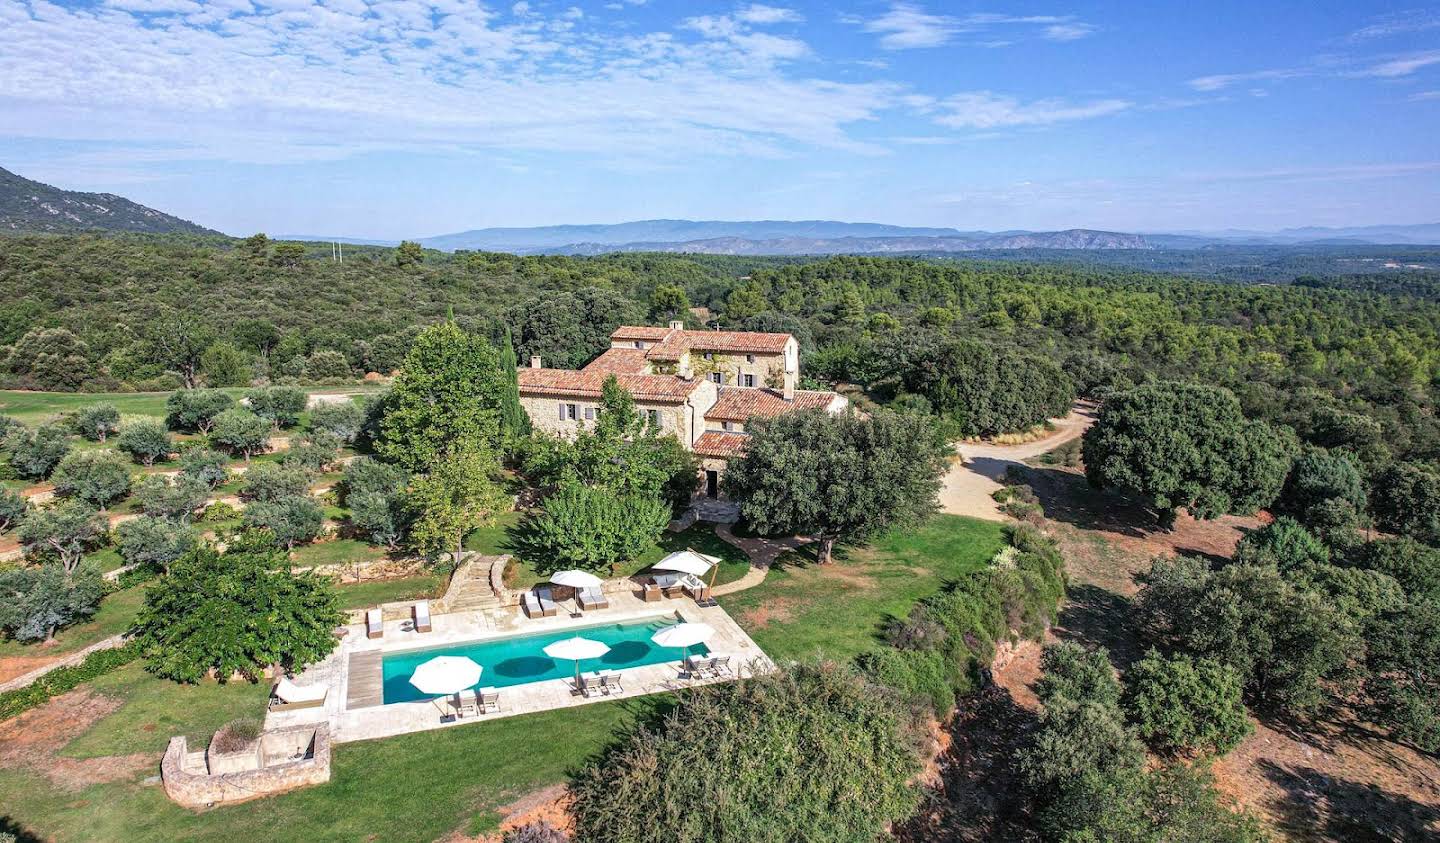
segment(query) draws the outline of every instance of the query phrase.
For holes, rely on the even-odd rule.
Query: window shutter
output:
[[[594,408],[590,407],[586,407],[584,412],[584,416],[586,420],[593,420],[594,416]]]
[[[559,420],[564,421],[566,418],[566,407],[564,402],[560,402],[558,405],[559,416]]]

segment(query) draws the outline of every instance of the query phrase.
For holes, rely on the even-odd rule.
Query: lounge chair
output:
[[[422,633],[427,633],[432,631],[432,626],[430,610],[428,601],[422,600],[413,605],[412,611],[414,631]]]
[[[711,658],[708,669],[712,676],[729,676],[732,672],[730,666],[732,657],[728,655],[724,655]]]
[[[546,617],[558,615],[558,606],[555,601],[551,589],[547,586],[540,586],[535,591],[541,610],[541,614]]]
[[[583,696],[589,697],[592,691],[598,691],[601,685],[601,678],[596,674],[581,674],[579,677],[579,687],[578,689]]]
[[[383,637],[383,628],[382,611],[378,607],[367,611],[366,616],[366,622],[367,638],[376,639]]]
[[[499,693],[497,688],[491,687],[486,687],[479,690],[479,707],[480,713],[499,712]]]
[[[543,616],[543,609],[537,595],[533,592],[528,591],[523,593],[522,598],[522,606],[527,617],[534,618]]]
[[[693,575],[686,574],[681,583],[685,591],[689,593],[697,603],[702,603],[710,599],[710,588],[704,581]]]
[[[603,694],[608,695],[613,692],[625,692],[621,683],[620,674],[613,671],[602,671],[599,673],[600,687]]]
[[[479,699],[475,691],[470,688],[456,693],[453,698],[453,704],[457,718],[462,718],[467,715],[477,715],[480,711]]]
[[[599,587],[589,587],[578,590],[577,601],[583,610],[595,610],[609,608],[609,602]]]
[[[688,675],[693,677],[701,675],[707,665],[708,661],[707,657],[702,655],[689,655],[684,662],[684,670]]]
[[[282,677],[273,687],[268,707],[270,711],[279,711],[308,708],[323,706],[328,693],[328,685],[298,686],[287,677]]]

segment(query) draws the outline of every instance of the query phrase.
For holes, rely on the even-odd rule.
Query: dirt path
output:
[[[1082,435],[1094,421],[1093,408],[1078,405],[1066,418],[1050,420],[1055,432],[1042,439],[1017,445],[1005,445],[985,443],[962,443],[956,446],[961,458],[953,460],[940,493],[940,501],[943,512],[997,521],[1006,521],[991,495],[1000,489],[1008,468],[1054,449]]]
[[[715,532],[718,537],[745,553],[750,558],[751,567],[740,579],[717,586],[712,590],[713,596],[722,596],[754,587],[763,582],[770,567],[783,552],[810,544],[814,539],[807,537],[767,538],[757,537],[740,537],[735,535],[730,524],[720,523],[715,526]]]

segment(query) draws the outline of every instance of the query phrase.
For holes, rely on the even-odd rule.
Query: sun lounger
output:
[[[601,683],[599,676],[595,674],[581,674],[579,677],[579,691],[584,696],[589,697],[592,691],[598,691]]]
[[[414,628],[416,632],[427,633],[432,631],[432,626],[429,603],[423,600],[414,604],[412,611]]]
[[[685,659],[684,666],[685,672],[691,676],[700,676],[708,663],[707,657],[702,655],[690,655]]]
[[[582,610],[595,610],[609,608],[609,602],[599,587],[589,587],[578,590],[577,600]]]
[[[479,695],[479,709],[481,713],[490,713],[499,711],[499,693],[497,688],[491,687],[481,688]]]
[[[726,676],[731,675],[731,670],[730,665],[732,657],[727,655],[710,658],[709,672],[714,676]]]
[[[600,688],[602,693],[608,695],[613,692],[619,692],[623,693],[620,674],[613,671],[601,671],[598,675],[600,682]]]
[[[269,710],[274,711],[308,708],[323,706],[328,693],[328,685],[317,685],[301,686],[294,683],[287,677],[283,677],[274,685],[269,703]]]
[[[704,602],[710,599],[710,589],[708,585],[697,577],[688,573],[681,581],[682,587],[698,602]]]
[[[537,588],[535,592],[541,609],[541,614],[546,617],[558,615],[558,606],[554,600],[551,589],[547,586],[542,586]]]
[[[457,717],[463,717],[467,715],[477,715],[480,711],[479,701],[476,692],[471,688],[455,693],[452,704]]]
[[[522,599],[522,606],[527,617],[534,618],[543,616],[543,610],[538,597],[534,592],[523,592]]]
[[[366,630],[367,638],[374,639],[383,637],[383,630],[382,611],[378,608],[367,610],[366,617]]]

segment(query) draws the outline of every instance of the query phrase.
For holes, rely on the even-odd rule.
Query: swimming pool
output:
[[[679,622],[669,616],[652,619],[573,628],[387,654],[382,657],[383,699],[384,704],[430,700],[438,696],[425,694],[410,684],[409,679],[419,665],[438,656],[466,656],[480,664],[483,671],[478,686],[501,688],[541,681],[574,677],[575,662],[563,659],[552,659],[543,652],[544,647],[554,642],[576,636],[604,642],[612,648],[607,654],[597,659],[580,660],[580,670],[587,673],[599,669],[624,669],[684,659],[685,649],[659,647],[649,639],[656,631]],[[688,648],[691,654],[709,654],[704,644]]]

